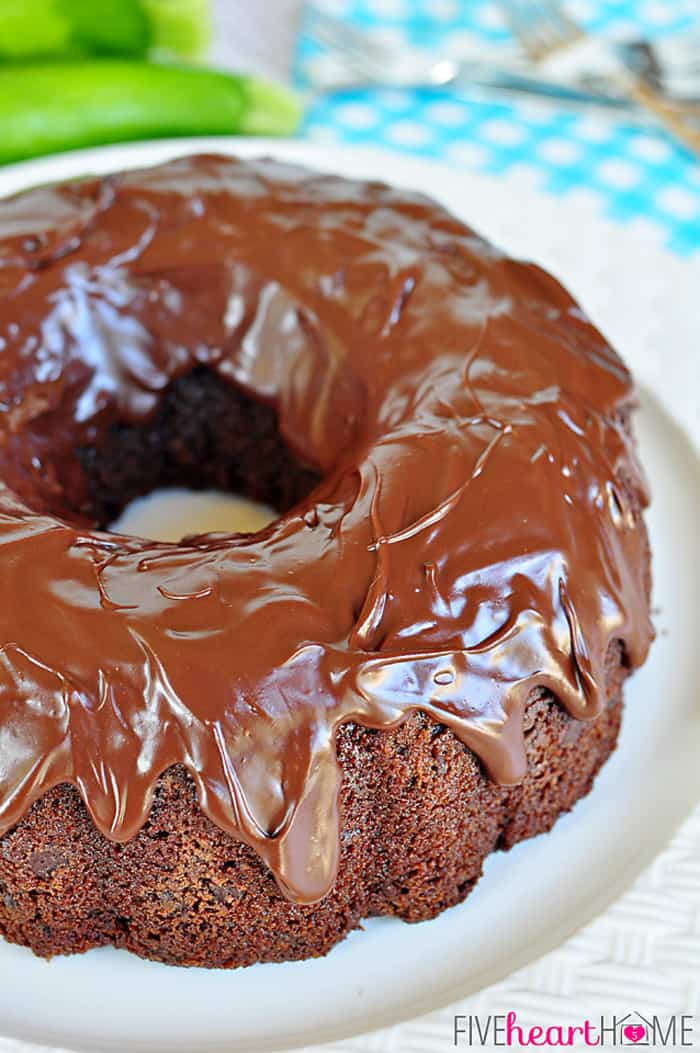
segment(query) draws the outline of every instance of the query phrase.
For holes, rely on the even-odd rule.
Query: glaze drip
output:
[[[515,783],[524,775],[523,708],[534,688],[547,687],[575,719],[594,719],[605,702],[604,660],[611,641],[621,640],[632,667],[644,661],[652,636],[644,575],[646,539],[636,510],[646,497],[622,416],[633,395],[624,365],[557,282],[536,267],[507,259],[427,198],[277,164],[201,156],[147,170],[32,191],[0,203],[0,557],[4,601],[0,608],[0,834],[10,829],[49,787],[65,781],[77,786],[99,831],[117,841],[134,837],[146,819],[159,774],[178,762],[191,772],[202,809],[218,825],[257,849],[290,899],[310,904],[329,892],[337,871],[339,771],[333,741],[341,722],[388,729],[419,708],[448,726],[500,783]],[[324,476],[311,495],[258,535],[204,536],[173,545],[105,534],[87,520],[85,482],[75,449],[97,443],[114,422],[138,422],[155,413],[170,382],[202,366],[276,411],[282,436],[297,457]]]

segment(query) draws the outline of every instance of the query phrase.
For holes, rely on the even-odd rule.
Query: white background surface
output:
[[[348,941],[323,962],[259,969],[229,975],[167,970],[107,951],[45,966],[20,949],[0,948],[3,989],[26,1001],[25,1024],[38,1025],[59,1005],[71,1016],[71,976],[103,1022],[113,1020],[102,1040],[113,1038],[113,1048],[127,1048],[116,1034],[130,1014],[149,1049],[165,1038],[168,1049],[202,1049],[219,1034],[231,1036],[222,1048],[254,1049],[250,1036],[240,1045],[245,1010],[257,1016],[257,1034],[286,1033],[280,990],[296,1004],[311,990],[340,1030],[373,1026],[383,1017],[437,1004],[543,952],[601,909],[656,853],[699,791],[696,732],[699,704],[692,674],[698,564],[688,561],[697,528],[690,482],[697,473],[681,435],[661,419],[650,401],[644,417],[646,442],[653,464],[656,528],[664,542],[656,551],[657,576],[671,588],[659,616],[661,634],[648,668],[630,693],[645,709],[625,724],[622,747],[603,774],[597,790],[550,834],[491,861],[483,884],[466,904],[421,927],[378,921]],[[407,159],[353,155],[294,146],[289,148],[317,166],[375,175],[432,190],[512,250],[532,256],[567,277],[568,283],[634,368],[637,375],[670,408],[675,420],[700,441],[700,315],[697,308],[700,265],[665,254],[646,227],[614,228],[588,212],[586,201],[551,200],[534,191],[520,172],[500,180],[446,173]],[[577,1022],[585,1011],[623,1014],[633,1008],[664,1014],[700,1011],[700,818],[697,813],[615,906],[549,956],[455,1007],[386,1031],[324,1048],[430,1053],[452,1047],[452,1013],[515,1010],[529,1023]],[[174,993],[170,1020],[138,1015],[135,1006],[143,992],[164,1003]],[[221,1003],[240,1004],[236,1022],[217,1021],[206,1001],[215,988]],[[36,167],[30,181],[61,175],[61,162]],[[1,190],[18,187],[28,174],[5,171]],[[200,1042],[186,1045],[187,1022],[196,1021]],[[172,1021],[178,1022],[180,1045],[166,1036]],[[679,724],[663,719],[667,711],[683,714]],[[123,163],[115,154],[108,167]]]

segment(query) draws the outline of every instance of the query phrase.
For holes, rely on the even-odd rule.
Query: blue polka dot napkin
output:
[[[559,195],[584,188],[599,199],[602,213],[619,222],[642,218],[664,229],[667,246],[683,255],[700,251],[700,161],[655,125],[589,108],[577,110],[522,97],[505,100],[465,86],[455,90],[371,89],[340,91],[311,98],[304,131],[311,139],[387,147],[486,172],[501,173],[519,165],[535,172],[544,190]],[[432,55],[455,57],[485,45],[506,44],[511,40],[497,5],[489,0],[317,0],[317,6],[386,43],[429,50]],[[650,37],[680,31],[700,14],[698,0],[569,0],[568,9],[588,30],[618,39],[633,35]],[[307,87],[312,63],[332,59],[308,32],[313,14],[307,10],[297,52],[297,85]]]

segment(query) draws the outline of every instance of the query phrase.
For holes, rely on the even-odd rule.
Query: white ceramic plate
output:
[[[598,779],[595,791],[550,833],[489,860],[482,881],[466,902],[432,922],[410,927],[389,919],[373,920],[321,961],[257,967],[231,973],[167,968],[107,949],[46,964],[22,949],[0,943],[0,1036],[76,1050],[147,1050],[153,1053],[273,1050],[337,1039],[423,1013],[478,990],[550,950],[607,906],[663,847],[700,797],[700,708],[694,682],[699,632],[696,571],[699,564],[700,467],[694,447],[677,422],[691,419],[694,407],[688,392],[700,339],[697,323],[696,282],[685,265],[662,252],[645,230],[622,232],[598,220],[589,201],[545,199],[519,172],[501,180],[459,173],[402,157],[305,145],[221,140],[118,147],[55,158],[0,171],[0,194],[49,180],[155,162],[203,147],[248,155],[267,153],[350,175],[379,177],[428,191],[514,252],[526,254],[562,274],[639,373],[667,402],[674,398],[674,419],[646,389],[637,428],[655,499],[649,518],[653,544],[658,637],[649,662],[628,687],[626,717],[619,749]],[[674,349],[675,377],[653,352],[662,334]]]

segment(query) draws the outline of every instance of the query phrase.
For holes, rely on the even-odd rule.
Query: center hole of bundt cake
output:
[[[198,492],[183,488],[157,489],[145,497],[136,499],[130,503],[116,521],[109,525],[110,531],[166,542],[177,542],[185,536],[214,532],[235,533],[255,533],[277,518],[277,512],[265,504],[213,490]]]
[[[212,531],[255,532],[308,495],[321,478],[317,472],[299,461],[286,445],[280,433],[274,409],[253,399],[203,366],[173,382],[164,393],[159,408],[151,418],[138,424],[116,422],[97,445],[79,449],[78,455],[87,482],[90,513],[100,526],[156,540],[175,541],[186,535]]]

